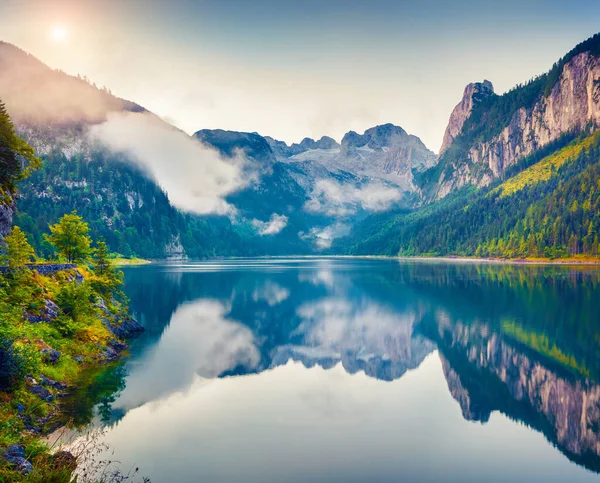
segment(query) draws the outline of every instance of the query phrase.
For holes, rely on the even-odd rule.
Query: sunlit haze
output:
[[[591,0],[557,1],[405,1],[375,0],[371,2],[310,0],[302,2],[219,0],[126,1],[0,0],[0,38],[35,55],[48,65],[70,73],[85,75],[99,85],[108,86],[116,95],[137,102],[189,133],[207,127],[257,132],[290,142],[326,135],[339,139],[350,129],[361,132],[373,125],[392,122],[419,136],[434,152],[439,149],[448,117],[467,83],[489,79],[499,93],[548,69],[564,53],[597,30],[600,13],[600,2]]]
[[[57,25],[51,28],[51,36],[54,41],[59,42],[64,42],[67,40],[68,36],[68,31],[64,26],[60,25]]]

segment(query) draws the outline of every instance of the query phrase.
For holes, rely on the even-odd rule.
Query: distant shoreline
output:
[[[512,264],[535,265],[600,265],[600,259],[567,258],[554,260],[541,258],[523,259],[486,258],[464,257],[458,257],[447,256],[443,257],[393,257],[400,260],[422,260],[435,261],[460,262],[483,263]]]
[[[112,259],[113,263],[118,266],[144,265],[154,263],[150,260],[143,259],[137,258],[121,258],[117,257],[117,258]]]
[[[466,263],[508,264],[529,265],[550,265],[595,266],[600,265],[600,258],[580,258],[576,257],[560,259],[531,258],[523,259],[485,258],[450,256],[437,257],[433,256],[400,256],[378,255],[275,255],[271,256],[265,255],[266,256],[246,257],[217,257],[202,259],[186,259],[176,260],[172,259],[156,260],[148,260],[138,259],[120,264],[121,260],[115,261],[116,264],[121,266],[132,265],[143,265],[155,263],[163,263],[167,264],[224,261],[227,260],[274,260],[297,259],[356,259],[379,260],[416,261]]]

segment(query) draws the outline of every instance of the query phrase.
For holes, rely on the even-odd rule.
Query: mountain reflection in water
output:
[[[467,421],[487,423],[494,410],[540,433],[574,463],[595,472],[600,472],[600,318],[600,271],[594,268],[380,260],[303,259],[230,261],[133,267],[126,270],[126,291],[136,316],[148,330],[134,345],[126,369],[125,386],[112,405],[112,428],[131,411],[200,390],[216,378],[242,379],[294,362],[327,370],[340,366],[349,374],[361,373],[380,381],[396,381],[414,369],[416,379],[423,378],[420,367],[429,356],[439,358],[448,389]],[[315,390],[312,399],[327,396]]]

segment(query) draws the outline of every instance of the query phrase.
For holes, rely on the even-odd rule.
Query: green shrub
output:
[[[82,322],[85,318],[93,315],[93,294],[89,284],[84,282],[80,284],[74,283],[68,283],[60,288],[55,297],[55,301],[62,311],[62,313],[77,322]]]
[[[27,373],[30,365],[28,359],[23,352],[18,350],[14,345],[12,340],[0,338],[0,390],[9,391],[23,379]]]
[[[80,322],[75,321],[74,319],[67,315],[62,314],[54,320],[53,325],[59,332],[63,336],[67,337],[71,337],[77,334],[84,328],[84,324]]]

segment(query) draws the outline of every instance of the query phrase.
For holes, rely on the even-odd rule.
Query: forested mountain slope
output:
[[[491,83],[473,84],[465,88],[465,97],[452,113],[439,164],[416,177],[430,203],[420,209],[390,212],[370,217],[357,225],[350,235],[337,243],[332,249],[352,254],[493,256],[513,258],[530,257],[561,258],[582,255],[598,257],[598,238],[600,223],[598,200],[600,151],[598,129],[600,125],[600,33],[579,45],[554,65],[549,72],[500,96],[493,93]]]
[[[75,209],[89,222],[93,237],[104,237],[112,251],[146,258],[232,256],[278,254],[307,254],[328,247],[334,238],[349,231],[351,226],[371,213],[420,202],[420,196],[412,181],[413,172],[421,172],[438,159],[417,137],[407,134],[402,128],[388,124],[367,130],[364,135],[348,132],[341,145],[327,137],[290,146],[258,134],[218,130],[200,130],[191,138],[138,105],[115,97],[109,90],[92,85],[88,80],[52,70],[33,57],[10,44],[0,43],[0,94],[14,118],[18,133],[33,146],[43,161],[43,168],[21,185],[16,222],[25,229],[36,249],[45,256],[51,255],[41,236],[46,226]],[[335,166],[324,161],[323,153],[337,151]]]
[[[63,214],[77,210],[90,225],[92,237],[106,239],[111,250],[124,254],[155,258],[189,256],[237,255],[241,253],[262,254],[258,245],[248,242],[244,226],[234,227],[227,217],[199,217],[185,214],[174,207],[163,188],[149,171],[130,160],[126,153],[120,153],[91,136],[91,130],[113,116],[130,113],[146,116],[166,130],[175,130],[137,104],[117,98],[104,88],[98,88],[85,79],[71,76],[49,68],[32,56],[10,44],[0,43],[0,98],[5,101],[18,133],[30,143],[42,160],[44,166],[20,184],[20,193],[17,200],[18,213],[14,221],[28,232],[30,240],[42,256],[50,255],[50,248],[43,240],[42,233],[49,223],[55,223]]]
[[[111,249],[125,256],[139,256],[148,258],[183,257],[201,257],[225,255],[264,254],[257,245],[253,249],[245,239],[247,234],[237,231],[226,217],[200,217],[182,213],[172,206],[166,194],[137,168],[126,163],[115,165],[114,155],[104,152],[95,153],[90,160],[82,160],[78,155],[67,159],[60,151],[43,156],[44,167],[20,184],[19,209],[14,221],[29,234],[33,244],[43,256],[49,256],[52,250],[43,239],[44,227],[74,209],[87,221],[94,236],[105,239]]]
[[[598,222],[595,197],[597,138],[592,135],[600,125],[600,34],[575,47],[547,73],[500,96],[495,94],[489,81],[469,85],[450,118],[440,159],[416,137],[389,123],[359,133],[350,132],[339,143],[328,137],[290,145],[258,134],[204,129],[189,137],[134,103],[119,99],[85,80],[52,70],[16,47],[0,43],[0,92],[16,122],[17,132],[35,147],[45,166],[21,184],[16,222],[24,228],[41,254],[50,255],[41,235],[46,226],[75,208],[90,225],[94,237],[104,237],[112,251],[149,258],[275,255],[323,252],[365,254],[532,256],[557,257],[597,253]],[[43,86],[30,96],[25,95],[35,85]]]

